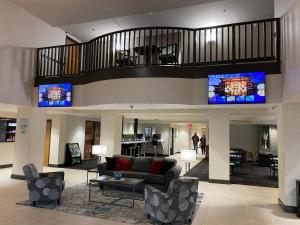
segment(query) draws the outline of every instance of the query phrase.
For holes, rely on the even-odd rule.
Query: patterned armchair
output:
[[[181,177],[175,180],[172,180],[166,194],[160,191],[151,186],[147,185],[145,188],[145,214],[152,220],[162,223],[190,222],[194,216],[195,210],[198,194],[198,179],[194,178],[186,177]]]
[[[23,167],[23,170],[27,184],[28,189],[29,193],[29,201],[33,204],[31,205],[35,206],[37,202],[56,201],[58,205],[60,202],[62,192],[64,188],[65,183],[64,182],[64,172],[39,173],[36,168],[33,164],[28,164]]]

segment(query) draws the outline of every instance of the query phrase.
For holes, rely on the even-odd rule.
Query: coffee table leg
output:
[[[88,170],[87,172],[87,185],[88,183]]]
[[[91,202],[91,183],[93,182],[90,182],[89,185],[89,202]]]

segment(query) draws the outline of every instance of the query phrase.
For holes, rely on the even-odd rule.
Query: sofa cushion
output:
[[[129,171],[131,168],[132,160],[130,158],[124,157],[117,157],[116,160],[116,169],[114,170],[119,171]]]
[[[153,159],[151,163],[151,174],[159,174],[159,172],[164,161],[163,160],[159,160]]]
[[[129,171],[124,171],[123,173],[122,171],[123,176],[127,178],[143,179],[146,179],[144,178],[150,174],[145,172]]]
[[[165,184],[165,175],[161,175],[147,174],[149,175],[145,176],[145,183],[152,184]]]
[[[116,158],[112,157],[106,157],[107,166],[107,170],[115,170],[116,166]]]
[[[136,157],[135,159],[134,157],[133,163],[131,169],[132,171],[143,172],[148,172],[149,174],[151,165],[152,158],[146,157]]]
[[[164,160],[160,169],[159,174],[161,175],[165,175],[169,170],[175,166],[175,165],[174,161],[166,160]]]

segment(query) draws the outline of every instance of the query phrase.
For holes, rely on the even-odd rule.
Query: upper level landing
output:
[[[203,78],[210,74],[263,71],[269,74],[280,74],[280,19],[274,19],[264,20],[247,22],[195,29],[175,27],[154,27],[136,28],[114,32],[96,38],[88,42],[72,45],[65,45],[39,48],[37,54],[37,63],[35,85],[46,83],[70,82],[74,84],[83,84],[103,80],[122,78],[155,77],[190,78]]]

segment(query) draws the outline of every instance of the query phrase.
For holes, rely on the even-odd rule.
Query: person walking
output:
[[[192,138],[194,149],[196,152],[197,155],[198,153],[198,148],[199,138],[196,132],[195,132],[193,136],[192,137]]]
[[[200,140],[200,144],[202,155],[205,155],[206,151],[205,152],[206,143],[206,139],[205,135],[202,135],[201,139]]]

